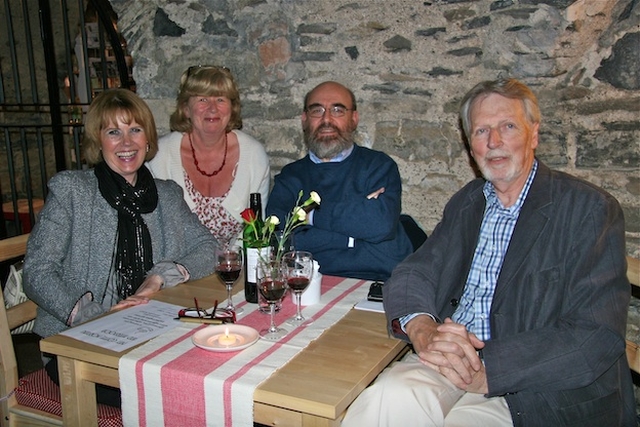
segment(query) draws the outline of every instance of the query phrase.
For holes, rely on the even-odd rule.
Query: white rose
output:
[[[316,204],[320,204],[321,200],[321,199],[318,193],[314,191],[313,190],[310,194],[310,197]]]
[[[274,215],[270,215],[266,220],[266,222],[268,225],[272,225],[276,226],[280,224],[280,221],[278,217]]]
[[[304,222],[306,219],[306,212],[300,207],[296,207],[295,212],[294,210],[294,215],[299,222]]]

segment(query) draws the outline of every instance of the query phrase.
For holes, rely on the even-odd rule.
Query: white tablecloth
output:
[[[307,326],[295,328],[288,325],[283,325],[290,333],[276,343],[260,339],[253,345],[241,351],[228,353],[212,352],[195,347],[191,340],[193,333],[206,326],[194,324],[185,324],[152,340],[121,357],[119,371],[124,425],[130,427],[181,426],[253,426],[253,392],[258,385],[348,312],[354,304],[366,297],[370,281],[324,276],[322,284],[322,295],[320,303],[303,308],[304,317],[313,317],[314,322]],[[244,312],[236,322],[260,330],[268,326],[269,316],[257,311],[257,305],[244,303],[243,294],[234,295],[234,303],[244,308]],[[290,298],[284,298],[282,311],[276,314],[276,323],[281,324],[296,313]]]

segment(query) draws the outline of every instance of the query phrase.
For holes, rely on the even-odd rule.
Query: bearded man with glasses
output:
[[[322,198],[320,206],[309,213],[306,225],[297,229],[292,243],[297,250],[311,251],[320,265],[320,271],[324,274],[384,281],[389,277],[394,266],[412,252],[413,247],[399,220],[401,211],[401,178],[396,163],[386,154],[354,144],[354,135],[359,119],[355,97],[351,90],[338,83],[329,81],[318,85],[305,96],[304,109],[301,117],[305,143],[309,151],[307,156],[284,167],[276,178],[266,211],[283,219],[296,203],[300,189],[306,195],[315,190]]]

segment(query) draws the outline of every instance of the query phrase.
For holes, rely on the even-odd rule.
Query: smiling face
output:
[[[538,144],[538,135],[539,123],[530,123],[526,117],[523,101],[516,99],[511,99],[494,93],[477,99],[471,106],[470,123],[470,142],[471,154],[485,178],[493,183],[500,199],[507,206],[506,200],[515,200],[518,196],[525,183],[534,161],[534,151]]]
[[[193,129],[197,132],[204,134],[209,134],[225,132],[228,124],[231,118],[232,108],[232,104],[230,99],[224,96],[191,96],[185,106],[184,115],[190,119]]]
[[[138,170],[144,163],[147,150],[147,136],[143,127],[134,120],[127,124],[121,115],[117,115],[116,123],[111,123],[101,129],[100,136],[102,156],[107,164],[111,169],[119,174],[128,182],[132,185],[135,185]]]
[[[306,144],[309,150],[321,159],[328,160],[353,145],[352,133],[356,129],[358,122],[358,111],[353,111],[354,107],[350,92],[343,86],[334,82],[327,82],[316,87],[307,97],[305,111],[302,115],[302,125]],[[312,117],[306,112],[313,107],[322,107],[326,110],[321,117]],[[331,113],[330,109],[337,106],[347,109],[341,117],[335,117]]]

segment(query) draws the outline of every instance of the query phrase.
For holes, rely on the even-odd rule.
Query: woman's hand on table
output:
[[[144,281],[137,290],[135,294],[119,302],[111,307],[111,311],[118,310],[129,307],[148,303],[150,296],[160,290],[163,284],[163,278],[159,275],[149,275]]]

